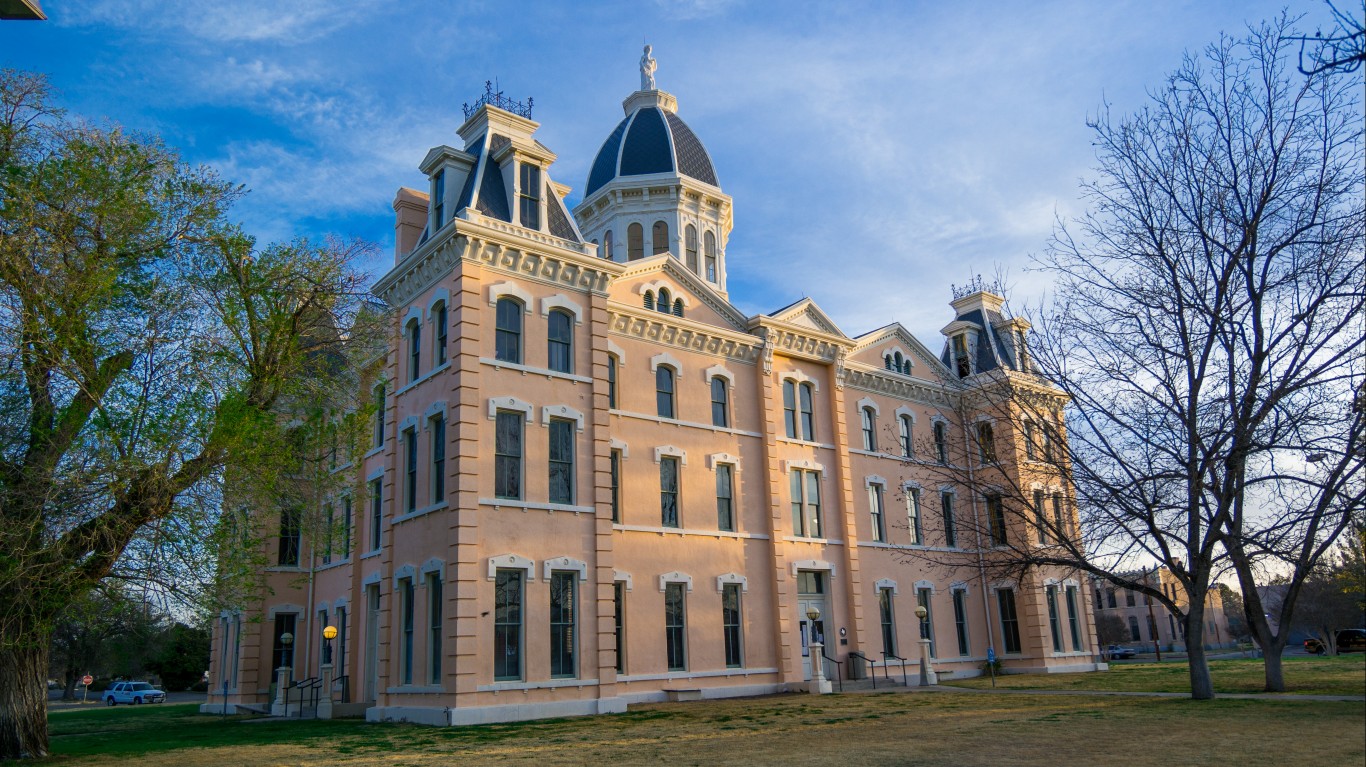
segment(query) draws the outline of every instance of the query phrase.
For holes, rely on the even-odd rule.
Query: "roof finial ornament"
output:
[[[644,45],[643,54],[640,61],[641,87],[642,91],[652,91],[657,89],[656,82],[654,75],[657,67],[657,62],[652,56],[652,46],[648,44]]]

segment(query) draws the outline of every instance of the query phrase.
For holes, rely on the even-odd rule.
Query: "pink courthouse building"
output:
[[[566,208],[568,188],[550,177],[556,155],[533,136],[538,126],[520,105],[486,97],[468,112],[456,146],[435,146],[419,164],[430,186],[396,194],[396,264],[372,289],[392,310],[393,343],[364,384],[377,410],[368,449],[344,466],[348,487],[327,502],[335,530],[328,550],[288,520],[268,542],[267,595],[216,622],[209,710],[270,704],[279,667],[295,680],[320,676],[323,626],[335,626],[333,700],[340,713],[439,724],[461,724],[624,711],[629,704],[676,696],[727,697],[804,689],[812,670],[808,644],[814,634],[844,678],[905,660],[913,684],[922,630],[929,636],[936,669],[962,676],[979,675],[990,646],[1009,670],[1076,671],[1098,668],[1089,590],[1064,576],[998,582],[976,567],[945,569],[930,555],[988,545],[969,531],[984,505],[943,479],[942,464],[977,459],[958,400],[977,383],[1028,375],[1023,322],[1003,316],[1003,300],[986,289],[959,291],[937,355],[896,323],[851,338],[809,298],[768,314],[745,316],[728,301],[727,245],[733,208],[706,150],[663,90],[641,90],[624,100],[625,116],[598,150],[579,205]],[[994,452],[1019,465],[1026,448],[1002,425],[994,435]],[[916,605],[930,610],[922,627]]]

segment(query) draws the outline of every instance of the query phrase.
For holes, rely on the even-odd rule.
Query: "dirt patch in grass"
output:
[[[996,687],[1006,689],[1071,690],[1135,692],[1139,691],[1188,693],[1190,689],[1188,666],[1184,661],[1157,663],[1129,663],[1112,665],[1109,671],[1067,674],[1008,674],[996,677]],[[1366,695],[1366,656],[1358,653],[1335,657],[1288,657],[1283,660],[1288,694]],[[1262,661],[1253,659],[1210,660],[1209,665],[1217,693],[1261,693],[1264,688],[1264,673]],[[947,680],[944,684],[980,689],[993,687],[988,676],[961,680]]]
[[[638,706],[626,714],[479,727],[445,728],[353,722],[253,723],[163,711],[138,724],[133,718],[104,722],[79,714],[53,715],[55,763],[66,765],[122,765],[136,752],[139,766],[362,765],[522,765],[599,764],[659,766],[736,764],[799,767],[810,765],[1027,765],[1098,764],[1139,767],[1159,763],[1171,767],[1232,763],[1245,767],[1307,763],[1360,764],[1366,752],[1366,710],[1360,704],[1302,701],[1189,700],[905,692],[812,697],[796,694],[763,698]],[[1095,736],[1101,732],[1124,732],[1124,738]]]

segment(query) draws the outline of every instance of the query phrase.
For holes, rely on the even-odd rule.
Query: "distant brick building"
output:
[[[1127,631],[1125,643],[1151,649],[1155,642],[1165,651],[1181,651],[1186,648],[1185,625],[1161,603],[1142,593],[1115,587],[1112,583],[1092,577],[1093,602],[1097,622],[1105,615],[1113,615],[1119,618]],[[1237,642],[1231,633],[1218,588],[1211,588],[1206,597],[1204,646],[1210,649],[1236,646]],[[1188,597],[1168,568],[1162,566],[1148,575],[1152,584],[1184,608],[1188,601]],[[1141,580],[1144,576],[1140,573],[1127,576],[1133,580]]]

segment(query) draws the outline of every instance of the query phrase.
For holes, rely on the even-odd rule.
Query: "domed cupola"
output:
[[[654,62],[648,45],[641,61],[642,87],[623,102],[625,115],[603,143],[590,169],[583,200],[573,211],[585,239],[598,244],[600,256],[617,261],[629,261],[667,253],[683,262],[687,268],[721,292],[725,293],[725,248],[732,225],[731,198],[721,191],[710,155],[691,128],[677,115],[677,98],[654,87]]]

